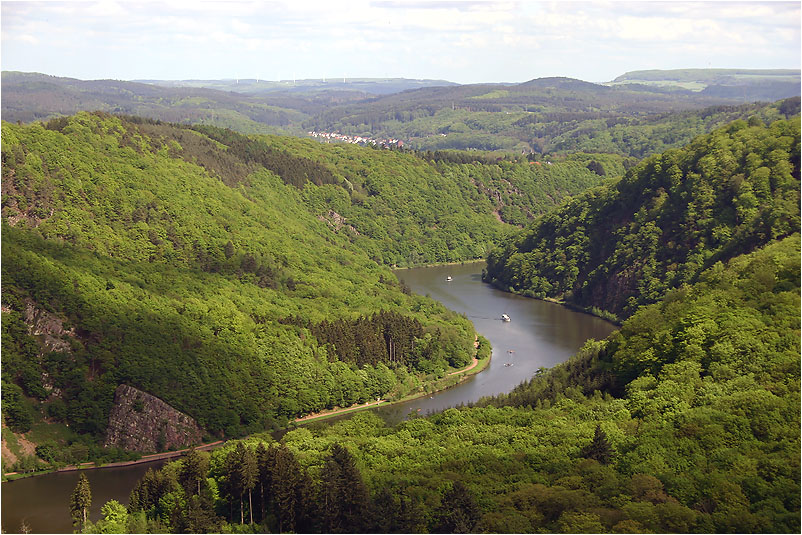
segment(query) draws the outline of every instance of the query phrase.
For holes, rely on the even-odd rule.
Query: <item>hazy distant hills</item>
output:
[[[383,95],[427,87],[454,86],[459,84],[443,80],[392,78],[349,78],[345,78],[285,80],[275,81],[256,79],[196,80],[134,80],[137,82],[166,87],[188,87],[214,89],[239,93],[260,94],[275,92],[351,91],[374,95]]]
[[[271,132],[277,127],[286,127],[305,118],[306,114],[297,112],[290,107],[282,108],[268,105],[262,101],[246,95],[203,88],[169,88],[148,84],[115,80],[97,80],[89,81],[52,76],[36,73],[2,72],[2,116],[4,120],[27,122],[74,114],[79,111],[100,111],[141,116],[173,122],[194,123],[212,123],[252,132]]]
[[[525,153],[563,151],[611,152],[637,157],[680,144],[727,121],[746,117],[759,107],[744,104],[800,96],[799,71],[707,70],[692,69],[673,71],[634,71],[604,85],[563,77],[541,78],[518,84],[501,83],[461,85],[442,80],[380,79],[364,78],[325,80],[266,81],[257,79],[160,81],[79,80],[34,73],[2,72],[2,119],[27,122],[97,110],[187,124],[210,124],[248,133],[275,133],[301,135],[313,130],[373,138],[400,138],[406,147],[420,150],[471,149]],[[645,145],[630,141],[649,133],[649,143]],[[667,119],[666,114],[701,114]],[[665,132],[652,135],[655,127]]]
[[[677,69],[675,70],[648,70],[628,72],[616,78],[610,85],[638,84],[675,90],[681,89],[696,91],[709,96],[750,100],[762,100],[767,101],[776,100],[799,94],[802,78],[799,70],[783,69],[766,69],[760,70],[738,69]]]
[[[676,85],[685,84],[698,84],[706,87],[713,85],[736,86],[751,85],[756,83],[793,82],[800,83],[800,71],[791,69],[676,69],[672,70],[648,70],[630,71],[614,79],[612,83],[672,83]]]

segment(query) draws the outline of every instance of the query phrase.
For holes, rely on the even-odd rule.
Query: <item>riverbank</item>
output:
[[[321,421],[344,414],[373,408],[383,405],[387,406],[407,402],[437,393],[457,385],[467,377],[474,375],[484,370],[489,364],[491,355],[489,349],[483,358],[478,358],[481,345],[478,335],[475,342],[476,353],[470,364],[462,369],[451,372],[439,380],[427,383],[426,387],[433,387],[403,397],[392,401],[384,399],[348,407],[314,413],[292,420],[288,429],[294,424],[300,424],[312,421]],[[193,448],[185,448],[180,450],[146,455],[137,460],[115,462],[98,465],[94,462],[82,463],[78,465],[71,465],[60,468],[21,473],[15,472],[3,473],[2,481],[11,481],[54,473],[124,467],[180,457]],[[199,450],[210,450],[225,444],[224,439],[193,447]],[[490,344],[483,337],[484,343]]]
[[[83,470],[88,470],[124,467],[174,458],[182,456],[193,448],[185,448],[185,449],[167,452],[146,455],[137,460],[115,462],[98,465],[93,462],[82,463],[78,465],[69,465],[61,468],[44,470],[24,473],[12,472],[3,474],[4,481],[11,481],[19,479],[53,473],[68,472]],[[204,444],[194,447],[194,449],[207,451],[225,443],[222,439],[214,442]]]
[[[419,265],[399,267],[389,266],[393,271],[410,270],[410,269],[427,268],[445,266],[454,266],[478,263],[486,263],[486,258],[475,259],[465,260],[450,262],[432,263]]]
[[[381,405],[388,406],[407,402],[437,393],[457,385],[467,377],[480,373],[489,365],[491,358],[491,352],[489,348],[489,343],[486,339],[482,338],[487,345],[486,355],[479,355],[480,341],[478,335],[475,344],[476,353],[469,365],[464,368],[449,373],[444,377],[429,384],[435,387],[431,390],[423,390],[392,401],[386,399],[355,405],[349,407],[314,413],[292,420],[297,424],[313,421],[322,421],[342,414],[374,408]]]
[[[583,307],[561,299],[549,297],[535,297],[516,290],[510,287],[505,287],[495,282],[482,281],[500,291],[528,298],[559,305],[573,311],[590,315],[608,322],[618,327],[622,326],[622,320],[612,313],[608,311],[600,309],[596,307]]]

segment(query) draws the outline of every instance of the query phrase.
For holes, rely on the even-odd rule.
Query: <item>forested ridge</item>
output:
[[[92,529],[186,531],[430,532],[699,533],[724,532],[793,533],[800,531],[800,241],[798,211],[789,208],[799,201],[799,123],[782,121],[767,127],[737,122],[678,150],[647,160],[621,180],[571,202],[570,206],[605,197],[594,208],[602,212],[633,208],[619,197],[634,183],[660,185],[662,163],[669,162],[681,172],[683,161],[703,166],[684,193],[688,211],[699,207],[699,191],[708,191],[710,223],[695,213],[697,237],[727,221],[733,222],[728,249],[706,250],[688,277],[631,306],[620,330],[603,341],[589,341],[577,355],[525,382],[511,392],[391,427],[369,412],[329,426],[309,426],[290,431],[278,443],[267,435],[230,443],[210,454],[194,454],[140,480],[128,508],[112,503]],[[641,196],[642,219],[624,229],[636,228],[651,211],[671,202],[654,203],[654,189]],[[755,203],[740,202],[737,195],[751,191]],[[668,254],[666,243],[658,240],[655,255]],[[715,199],[734,204],[729,215]],[[587,240],[574,249],[593,247]],[[760,196],[761,184],[772,194]],[[750,228],[738,228],[747,219]]]
[[[530,296],[556,298],[584,307],[606,311],[625,318],[640,306],[660,300],[668,290],[695,280],[703,269],[799,230],[800,127],[798,117],[765,125],[760,120],[738,121],[696,139],[687,146],[645,159],[618,181],[595,188],[566,202],[563,206],[531,224],[489,255],[485,279],[500,287]]]
[[[404,185],[404,167],[393,168],[398,183],[361,194],[365,183],[351,180],[326,155],[338,150],[307,141],[317,152],[278,139],[250,138],[218,130],[195,130],[139,119],[86,113],[31,125],[3,124],[3,404],[5,420],[14,430],[25,431],[45,420],[62,429],[63,443],[48,443],[59,462],[78,462],[103,453],[79,441],[103,434],[116,385],[126,383],[153,394],[194,417],[211,435],[236,435],[280,425],[297,416],[322,409],[419,392],[453,367],[466,366],[473,355],[474,330],[469,321],[429,299],[413,295],[386,269],[367,256],[377,240],[355,220],[351,231],[341,228],[351,222],[334,213],[324,195],[366,196],[395,207],[400,200],[378,198],[403,191],[406,199],[422,183],[441,176],[434,165],[417,157],[356,147],[347,154],[360,157],[360,169],[373,170],[378,162],[410,162],[418,172]],[[396,224],[402,233],[421,225],[419,217],[457,218],[466,233],[484,237],[473,249],[461,248],[443,258],[419,254],[419,261],[462,260],[478,256],[506,229],[486,205],[485,210],[449,198]],[[61,326],[55,347],[46,336],[29,334],[31,314]],[[334,336],[326,325],[362,326],[357,340]],[[366,222],[375,206],[363,200],[360,213]],[[392,221],[394,214],[376,212],[376,219]],[[582,167],[589,181],[599,177]]]
[[[197,418],[210,434],[229,436],[263,431],[309,411],[420,391],[424,384],[470,362],[475,334],[468,320],[410,292],[386,266],[474,258],[500,238],[503,244],[489,255],[487,276],[503,288],[617,314],[622,328],[604,341],[592,341],[565,363],[540,373],[509,393],[391,427],[371,413],[328,426],[312,425],[288,431],[279,442],[265,434],[230,443],[210,454],[195,452],[138,482],[127,507],[110,501],[98,523],[89,523],[74,511],[79,530],[106,532],[300,531],[305,532],[798,532],[800,528],[800,351],[799,118],[739,121],[635,165],[618,155],[578,154],[559,160],[465,160],[465,153],[415,153],[342,146],[269,136],[248,137],[212,127],[189,128],[130,117],[83,114],[42,124],[3,126],[3,362],[4,421],[14,430],[30,429],[45,418],[70,438],[41,444],[36,453],[56,464],[123,454],[101,451],[90,437],[102,435],[115,385],[132,383]],[[28,329],[30,311],[63,321],[61,342],[51,352]],[[594,186],[548,212],[564,196]],[[532,218],[530,226],[504,238],[514,227]]]
[[[385,267],[481,258],[507,231],[546,211],[564,197],[601,182],[600,174],[620,175],[624,169],[621,157],[581,154],[548,164],[453,153],[415,153],[350,146],[328,146],[309,140],[271,136],[248,136],[211,126],[186,127],[132,116],[112,116],[98,111],[27,125],[3,124],[3,348],[4,412],[14,431],[33,429],[36,443],[46,442],[44,460],[69,463],[107,456],[91,437],[103,436],[116,385],[126,383],[152,393],[197,419],[210,434],[230,436],[274,426],[309,412],[425,391],[449,370],[470,363],[474,338],[471,324],[432,301],[414,296]],[[30,335],[36,317],[58,325],[60,332]],[[54,439],[47,425],[60,429]]]

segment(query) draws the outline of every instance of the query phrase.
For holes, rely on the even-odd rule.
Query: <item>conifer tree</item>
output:
[[[228,454],[226,470],[231,492],[239,495],[240,507],[241,524],[244,524],[244,494],[248,491],[250,510],[250,523],[253,523],[252,506],[252,491],[255,486],[258,473],[256,458],[253,451],[240,441],[235,448]]]
[[[362,532],[366,530],[369,507],[369,496],[361,475],[353,457],[346,448],[338,444],[334,444],[329,458],[324,466],[322,474],[322,497],[324,505],[324,515],[325,530],[332,533],[343,532]]]
[[[70,500],[70,510],[74,525],[78,527],[79,531],[83,530],[87,523],[88,510],[91,505],[91,489],[88,479],[85,474],[80,474],[77,485],[73,491]]]
[[[179,474],[179,481],[188,496],[201,494],[201,483],[205,480],[208,470],[208,459],[198,451],[193,448],[185,455]]]
[[[259,519],[262,523],[266,516],[266,507],[268,499],[268,493],[271,492],[273,476],[273,471],[275,470],[276,448],[272,447],[268,449],[263,443],[260,443],[256,450],[256,457],[258,472],[258,477],[257,481],[258,485],[260,502],[260,515]]]
[[[612,448],[604,432],[599,424],[597,424],[592,442],[582,449],[580,455],[583,457],[596,460],[602,464],[606,464],[612,459]]]
[[[270,501],[273,505],[273,511],[277,520],[276,530],[280,532],[309,532],[314,531],[311,525],[312,481],[288,447],[283,444],[275,448],[270,448],[273,466],[270,489],[265,491],[270,493]]]

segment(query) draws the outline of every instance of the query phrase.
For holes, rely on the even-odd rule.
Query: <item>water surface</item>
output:
[[[571,310],[558,304],[527,298],[501,291],[481,281],[481,272],[486,263],[477,262],[458,265],[406,269],[396,271],[397,278],[406,282],[415,293],[429,296],[441,302],[450,309],[466,315],[473,323],[477,331],[491,342],[492,350],[491,363],[485,370],[452,388],[424,398],[376,409],[377,413],[390,423],[395,423],[414,413],[425,414],[477,401],[482,397],[508,392],[523,381],[532,377],[540,367],[549,368],[568,359],[590,338],[603,339],[617,328],[613,324],[591,315]],[[512,318],[508,323],[501,320],[502,313]]]
[[[86,474],[89,480],[92,494],[92,502],[90,510],[90,520],[94,522],[101,518],[100,508],[108,501],[116,500],[127,506],[131,490],[149,468],[157,469],[167,461],[161,460],[136,465],[78,472],[61,472],[26,478],[2,483],[2,532],[7,533],[20,533],[23,522],[27,525],[31,533],[73,533],[73,528],[69,510],[70,497],[77,484],[80,472]]]

